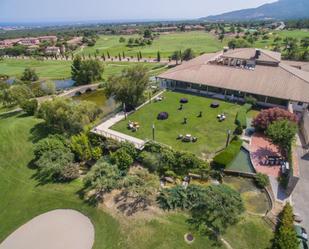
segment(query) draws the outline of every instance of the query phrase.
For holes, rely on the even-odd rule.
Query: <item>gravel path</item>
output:
[[[64,210],[56,210],[45,213],[34,218],[19,228],[8,237],[4,241],[0,246],[0,249],[91,249],[94,242],[94,228],[89,218],[78,212],[73,210]]]

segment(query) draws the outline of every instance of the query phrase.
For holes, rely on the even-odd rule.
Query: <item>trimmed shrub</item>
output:
[[[167,112],[162,112],[158,114],[157,119],[160,120],[164,120],[168,119],[168,115],[169,116]]]
[[[242,144],[242,140],[240,139],[233,139],[233,140],[225,150],[218,154],[214,157],[213,162],[215,165],[216,166],[221,168],[225,168],[232,162],[239,152],[241,148]]]
[[[255,106],[257,103],[257,99],[250,95],[251,96],[246,96],[244,99],[247,104],[252,104],[250,105]]]
[[[237,113],[236,118],[236,119],[235,123],[239,126],[241,126],[244,130],[247,126],[247,116],[246,116],[248,111],[252,108],[252,105],[250,104],[246,104],[242,106]]]
[[[235,134],[237,135],[241,135],[243,133],[243,129],[242,126],[238,125],[235,130]]]
[[[188,103],[188,99],[186,98],[182,98],[181,100],[180,98],[180,103],[184,104],[187,103]]]

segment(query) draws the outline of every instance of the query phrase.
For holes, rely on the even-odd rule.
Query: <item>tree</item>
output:
[[[224,233],[227,227],[235,224],[238,222],[240,214],[244,211],[244,206],[243,202],[239,193],[231,188],[225,185],[219,185],[217,186],[211,186],[207,187],[205,192],[203,192],[201,196],[193,206],[191,212],[192,218],[188,221],[199,230],[207,232],[214,233],[217,235]]]
[[[54,81],[51,81],[49,80],[45,82],[43,88],[44,92],[48,95],[53,95],[56,91],[56,86]]]
[[[102,74],[104,69],[103,66],[100,61],[96,60],[92,60],[92,59],[81,61],[80,62],[78,58],[75,58],[73,62],[72,69],[71,71],[72,77],[76,82],[75,84],[78,85],[90,84],[94,82],[102,79]]]
[[[253,126],[258,129],[264,131],[268,128],[268,126],[276,121],[283,120],[288,120],[295,123],[297,122],[297,118],[295,114],[291,113],[288,111],[281,108],[275,107],[276,108],[266,109],[262,110],[253,121]]]
[[[160,62],[161,60],[161,55],[159,51],[157,53],[157,61]]]
[[[144,32],[143,37],[146,38],[152,38],[152,33],[150,29],[148,29],[144,30]]]
[[[47,126],[58,131],[64,132],[75,133],[82,131],[84,127],[94,121],[102,111],[97,107],[95,103],[84,101],[76,102],[70,99],[56,98],[56,99],[42,103],[39,109],[37,116],[45,120]]]
[[[71,74],[72,80],[77,81],[81,69],[81,65],[82,61],[80,56],[78,55],[74,58],[71,68]]]
[[[24,85],[12,85],[8,90],[7,94],[9,95],[8,98],[8,99],[12,100],[12,102],[20,105],[22,103],[34,97],[32,92],[28,86]]]
[[[272,249],[298,249],[299,247],[299,242],[297,236],[297,235],[294,229],[294,216],[292,206],[288,203],[287,203],[284,208],[281,214],[280,215],[280,222],[276,231],[273,245]]]
[[[73,160],[74,156],[68,149],[57,149],[53,150],[44,152],[40,158],[35,163],[38,168],[38,176],[40,180],[44,182],[53,181],[62,181],[71,180],[78,177],[79,173],[78,172],[78,167],[73,164]]]
[[[297,39],[290,37],[286,37],[283,42],[285,49],[284,49],[286,52],[286,57],[289,59],[293,59],[295,57],[298,47],[297,43]]]
[[[301,46],[302,48],[307,50],[309,46],[309,37],[304,37],[306,38],[302,38],[301,41]]]
[[[146,68],[141,65],[137,65],[124,70],[123,70],[120,76],[111,76],[108,80],[106,87],[106,93],[107,97],[113,96],[116,101],[126,105],[126,109],[133,109],[139,104],[143,97],[143,94],[147,87],[149,82],[149,76]]]
[[[239,48],[243,48],[250,47],[250,43],[249,45],[248,42],[246,40],[242,39],[233,39],[228,42],[228,47],[232,49]]]
[[[174,52],[171,57],[171,59],[176,61],[176,65],[178,65],[178,62],[181,58],[180,51],[174,51]]]
[[[116,152],[112,153],[110,158],[112,163],[116,165],[120,170],[127,171],[131,165],[132,165],[134,161],[132,157],[129,155],[125,149],[119,148]]]
[[[193,59],[195,57],[194,54],[193,50],[190,48],[186,49],[182,54],[182,60],[187,61]]]
[[[120,37],[119,39],[119,43],[123,43],[127,40],[123,37]]]
[[[224,33],[222,33],[219,35],[219,39],[222,43],[223,41],[225,36]]]
[[[29,115],[31,116],[35,114],[37,110],[38,106],[38,101],[36,99],[32,99],[30,100],[26,100],[21,103],[20,106],[23,110],[25,112]]]
[[[23,73],[21,77],[21,80],[24,81],[28,81],[30,82],[37,81],[39,78],[34,69],[28,68],[26,68]]]
[[[156,194],[159,188],[159,178],[155,175],[149,173],[146,169],[138,167],[134,167],[136,168],[131,169],[127,176],[123,180],[123,185],[124,189],[123,191],[127,197],[135,199],[134,203],[134,207],[141,206],[144,208],[150,204],[154,203]]]
[[[58,150],[56,149],[62,150],[66,150],[67,146],[66,142],[64,137],[60,135],[49,135],[48,137],[41,140],[37,143],[35,145],[34,150],[34,154],[36,158],[37,159],[41,157],[45,152],[49,151]]]
[[[112,165],[102,159],[95,164],[87,174],[84,179],[84,183],[86,188],[89,190],[95,190],[95,194],[94,196],[95,200],[99,200],[102,199],[104,194],[109,192],[122,186],[120,181],[122,177],[121,173],[116,165]]]
[[[288,120],[279,120],[269,125],[266,131],[266,135],[271,139],[274,144],[276,144],[286,151],[290,151],[292,143],[295,138],[295,136],[297,132],[297,125],[294,123]]]
[[[92,157],[92,151],[91,147],[87,134],[84,132],[77,135],[72,136],[71,139],[71,147],[72,151],[75,155],[78,161],[87,161],[91,159]]]

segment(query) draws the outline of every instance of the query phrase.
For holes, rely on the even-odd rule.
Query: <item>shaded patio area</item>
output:
[[[251,139],[250,150],[250,154],[252,162],[254,167],[257,172],[265,174],[269,176],[275,177],[279,177],[280,175],[280,165],[265,165],[265,160],[267,160],[267,157],[281,157],[281,154],[279,149],[277,145],[272,144],[270,140],[262,133],[254,133]]]

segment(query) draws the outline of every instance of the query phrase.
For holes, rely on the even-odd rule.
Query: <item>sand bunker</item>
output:
[[[0,249],[73,249],[91,249],[94,242],[94,228],[89,218],[79,212],[72,210],[54,210],[38,216],[34,218],[19,228],[3,241],[0,245]]]

